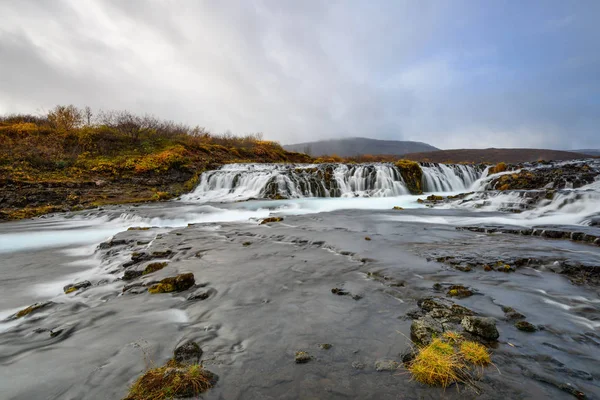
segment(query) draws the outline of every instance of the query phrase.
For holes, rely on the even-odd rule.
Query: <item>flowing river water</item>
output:
[[[505,211],[528,203],[528,193],[484,191],[489,180],[485,168],[423,164],[425,190],[446,196],[473,190],[475,194],[431,209],[409,193],[401,177],[391,165],[332,166],[329,183],[320,182],[318,166],[234,165],[204,173],[196,191],[167,203],[112,207],[0,224],[0,399],[113,399],[125,397],[129,386],[148,365],[162,365],[182,341],[193,340],[203,348],[203,365],[220,377],[217,385],[202,396],[207,399],[301,399],[341,398],[371,399],[506,398],[515,399],[570,398],[579,392],[590,398],[600,398],[600,294],[597,284],[575,284],[556,266],[565,263],[600,269],[600,248],[594,244],[540,237],[456,229],[468,226],[500,226],[527,229],[540,225],[576,229],[599,235],[600,228],[590,222],[600,214],[600,189],[597,182],[582,188],[561,190],[556,196],[516,213]],[[402,367],[393,372],[375,370],[377,360],[400,360],[410,347],[410,314],[421,297],[445,295],[435,286],[467,285],[476,295],[453,302],[495,319],[501,336],[491,352],[494,365],[486,369],[476,388],[429,388],[416,383]],[[137,287],[124,291],[123,266],[137,252],[160,255],[151,261],[168,261],[166,268],[138,280],[148,282],[185,272],[193,272],[197,286],[183,293],[151,295]],[[519,331],[505,317],[502,307],[512,307],[541,329],[533,333]],[[475,267],[493,262],[517,263],[516,259],[531,261],[509,274]],[[66,295],[63,286],[87,280],[92,286]],[[46,306],[22,318],[14,318],[15,313],[37,302]],[[314,357],[308,364],[295,364],[293,355],[300,349]],[[260,225],[261,218],[283,216],[280,223]],[[280,200],[261,200],[267,191],[286,196]],[[331,288],[342,288],[356,297],[332,295]],[[319,346],[324,342],[333,345],[327,351]],[[130,227],[149,227],[145,230],[126,230]]]

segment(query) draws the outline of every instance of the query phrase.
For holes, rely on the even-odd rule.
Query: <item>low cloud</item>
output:
[[[96,109],[127,109],[208,128],[219,133],[229,130],[235,133],[264,132],[265,137],[287,143],[350,136],[424,141],[441,148],[481,147],[532,147],[563,148],[600,147],[600,83],[596,77],[600,62],[594,43],[600,32],[596,19],[600,6],[592,3],[547,2],[542,10],[529,5],[491,6],[469,1],[446,2],[330,2],[306,1],[175,2],[70,0],[43,2],[25,1],[0,3],[3,22],[0,28],[0,112],[43,112],[58,104],[88,105]]]

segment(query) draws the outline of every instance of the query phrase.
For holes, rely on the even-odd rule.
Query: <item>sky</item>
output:
[[[155,0],[21,0],[0,2],[0,113],[45,113],[59,103],[89,106],[96,110],[122,109],[207,128],[212,132],[242,134],[262,132],[266,138],[286,144],[324,139],[356,136],[386,139],[423,141],[440,148],[532,147],[562,149],[600,148],[600,0],[467,1],[457,0],[366,1],[338,0],[217,0],[211,1]]]

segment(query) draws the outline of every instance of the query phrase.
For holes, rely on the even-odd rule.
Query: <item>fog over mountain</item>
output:
[[[205,127],[218,133],[230,131],[236,134],[263,132],[265,137],[285,144],[358,136],[428,142],[442,148],[526,147],[559,149],[600,148],[600,100],[600,57],[598,50],[600,2],[551,0],[543,2],[415,1],[331,1],[259,0],[229,1],[62,0],[50,1],[0,1],[0,113],[45,112],[57,104],[89,105],[94,109],[123,109]]]
[[[439,149],[426,143],[409,141],[379,140],[359,137],[357,138],[339,139],[309,142],[287,145],[283,145],[286,150],[306,153],[313,156],[327,155],[336,154],[343,157],[348,157],[367,154],[376,155],[402,155],[408,153],[434,151]]]

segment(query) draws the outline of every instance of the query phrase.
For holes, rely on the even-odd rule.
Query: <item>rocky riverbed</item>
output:
[[[282,221],[260,224],[261,217],[243,222],[201,223],[175,228],[124,229],[101,244],[65,245],[30,243],[31,248],[2,254],[3,320],[0,337],[1,398],[13,399],[50,398],[121,398],[149,360],[161,365],[179,344],[189,340],[201,346],[203,366],[220,377],[216,386],[205,394],[205,398],[440,398],[557,398],[573,396],[599,397],[600,303],[596,280],[573,282],[555,263],[568,259],[571,264],[596,266],[600,263],[598,247],[588,243],[485,231],[457,230],[453,225],[397,221],[399,212],[405,217],[472,217],[472,212],[422,209],[384,210],[348,210],[283,217]],[[411,325],[427,317],[434,332],[469,329],[462,320],[467,316],[491,318],[499,337],[478,336],[491,346],[493,364],[474,388],[440,390],[415,383],[401,365],[411,347]],[[5,233],[43,232],[63,224],[72,235],[85,235],[96,226],[78,226],[73,222],[129,212],[152,219],[185,210],[174,206],[106,209],[66,223],[63,216],[2,225]],[[164,294],[151,289],[167,278],[193,273],[193,280]],[[448,295],[456,284],[467,288],[473,294],[465,297]],[[17,318],[18,311],[37,303],[43,306]],[[514,323],[527,320],[536,331],[523,331]],[[305,362],[297,363],[298,351],[306,354]],[[496,263],[510,266],[510,271],[498,270]]]
[[[551,200],[543,196],[518,212],[506,212],[501,204],[517,202],[521,192],[490,191],[461,195],[457,193],[328,199],[255,200],[223,203],[179,201],[149,205],[112,207],[0,224],[0,299],[0,399],[68,399],[125,398],[132,383],[150,366],[160,366],[170,361],[200,360],[215,386],[202,395],[207,399],[318,398],[436,399],[441,398],[599,398],[600,390],[600,294],[598,272],[600,265],[600,228],[592,222],[600,212],[595,188],[578,190],[559,189]],[[447,332],[457,332],[490,348],[493,362],[470,384],[440,389],[415,382],[403,365],[413,357],[415,347]]]

